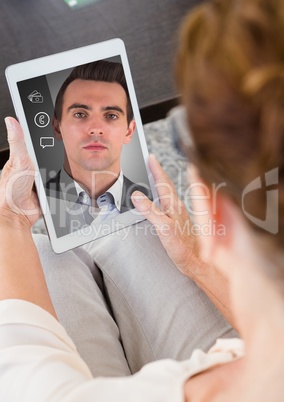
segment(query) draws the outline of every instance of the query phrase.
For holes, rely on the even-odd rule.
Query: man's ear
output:
[[[136,123],[134,119],[129,123],[129,124],[126,135],[124,140],[124,144],[128,144],[131,140],[135,131],[136,127]]]
[[[59,121],[53,116],[52,120],[52,124],[54,135],[54,136],[58,141],[62,141],[62,137],[60,127]]]

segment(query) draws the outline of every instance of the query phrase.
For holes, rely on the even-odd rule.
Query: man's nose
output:
[[[91,123],[88,128],[88,134],[91,135],[103,135],[104,131],[103,129],[103,125],[98,119],[94,119]]]
[[[98,127],[99,128],[95,128],[93,127],[88,130],[88,134],[93,136],[97,135],[101,136],[99,135],[103,135],[103,129]]]

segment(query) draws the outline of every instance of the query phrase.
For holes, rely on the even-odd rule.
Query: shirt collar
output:
[[[121,212],[121,204],[123,187],[123,183],[124,179],[122,170],[121,170],[118,178],[115,182],[105,193],[98,197],[97,203],[100,208],[107,204],[114,203],[117,209]],[[71,199],[68,199],[69,202],[75,204],[81,191],[85,191],[80,185],[80,184],[71,178],[65,170],[66,169],[62,168],[61,173],[60,181],[64,183],[69,183],[67,182],[73,181],[76,192],[76,196]],[[112,199],[113,196],[113,201]]]
[[[121,203],[123,187],[123,179],[124,181],[122,169],[118,178],[116,181],[105,193],[98,197],[97,202],[99,207],[101,207],[104,202],[102,204],[102,199],[108,199],[108,195],[110,194],[113,198],[113,202],[116,207],[119,211],[120,213],[121,209]]]

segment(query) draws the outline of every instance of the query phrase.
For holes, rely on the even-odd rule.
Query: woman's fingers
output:
[[[150,155],[149,160],[149,167],[153,176],[159,199],[160,207],[158,207],[142,193],[137,191],[132,194],[132,201],[137,211],[140,213],[154,225],[159,226],[170,224],[174,220],[179,220],[184,213],[185,209],[184,205],[178,197],[173,183],[172,182],[156,159],[154,155]]]
[[[5,120],[7,131],[7,136],[9,144],[10,151],[9,164],[18,167],[23,167],[23,163],[30,165],[30,162],[27,151],[21,126],[14,118],[10,117],[6,117]]]
[[[169,218],[167,217],[166,213],[160,210],[155,204],[155,203],[148,199],[143,193],[139,191],[135,191],[132,195],[131,198],[134,205],[137,211],[140,213],[155,226],[157,227],[168,222]]]
[[[161,210],[170,215],[175,214],[175,205],[176,207],[178,197],[173,183],[163,169],[157,160],[154,155],[150,155],[149,160],[149,167],[153,176],[155,182],[155,186],[158,194]]]
[[[38,219],[40,213],[38,200],[33,191],[35,171],[31,160],[28,155],[21,126],[19,124],[14,118],[8,117],[5,120],[7,130],[8,140],[10,148],[10,156],[8,161],[4,167],[0,186],[1,200],[0,207],[15,218],[16,216],[21,219],[25,217],[31,225]]]

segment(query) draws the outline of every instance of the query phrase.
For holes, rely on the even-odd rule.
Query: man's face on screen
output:
[[[135,123],[133,119],[128,125],[127,118],[127,99],[126,94],[122,86],[117,83],[111,83],[99,81],[83,80],[77,79],[68,86],[64,95],[62,109],[62,117],[60,123],[55,120],[53,125],[56,138],[63,140],[65,151],[65,169],[73,175],[77,176],[84,171],[109,171],[118,173],[120,169],[120,157],[123,144],[129,143],[135,129]]]

